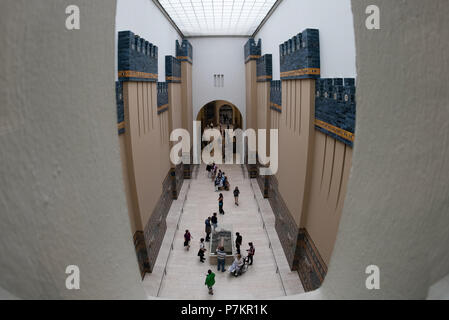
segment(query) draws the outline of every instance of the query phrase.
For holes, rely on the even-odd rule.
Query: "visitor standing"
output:
[[[238,231],[236,234],[236,238],[235,245],[236,243],[237,254],[241,254],[240,249],[240,248],[242,244],[242,237]]]
[[[234,193],[235,203],[236,206],[239,206],[239,196],[240,192],[238,187],[236,187],[233,193]]]
[[[213,295],[213,287],[215,283],[215,274],[210,270],[208,270],[208,273],[206,277],[205,284],[208,288],[210,296],[211,295]]]
[[[251,242],[248,244],[250,248],[247,250],[248,254],[248,259],[249,265],[252,265],[253,263],[253,258],[255,254],[255,248],[252,242]]]
[[[224,210],[223,209],[224,202],[224,198],[222,193],[220,193],[218,201],[219,201],[219,213],[223,215],[225,214]]]
[[[218,223],[217,213],[213,213],[213,217],[212,215],[211,221],[213,228],[214,232],[217,229]]]
[[[200,262],[204,263],[205,259],[204,257],[206,250],[204,240],[206,239],[202,238],[200,241],[200,248],[198,254],[198,255],[200,258]]]
[[[205,241],[207,242],[210,242],[210,235],[212,231],[211,222],[211,217],[208,217],[205,221],[205,227],[206,237]]]
[[[193,237],[191,235],[189,231],[190,230],[186,230],[184,236],[184,246],[188,252],[190,248],[190,242]]]
[[[217,265],[218,271],[222,270],[222,272],[224,272],[226,271],[225,267],[226,259],[226,253],[224,247],[219,247],[216,252],[217,254]]]

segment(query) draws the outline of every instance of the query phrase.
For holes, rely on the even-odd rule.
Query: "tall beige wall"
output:
[[[257,82],[256,86],[257,88],[256,102],[257,110],[257,127],[253,129],[263,129],[267,130],[266,133],[267,151],[267,155],[271,154],[270,153],[270,127],[271,123],[270,98],[270,82],[264,81],[266,82]]]
[[[189,131],[191,138],[193,135],[193,108],[192,85],[192,63],[185,61],[181,61],[182,83],[181,91],[182,109],[182,127]]]
[[[337,140],[316,130],[314,140],[314,149],[311,173],[311,179],[308,206],[305,211],[304,225],[317,248],[326,265],[329,264],[336,238],[345,198],[347,185],[352,163],[352,148]]]
[[[168,87],[169,101],[169,120],[170,122],[169,124],[170,134],[174,129],[183,128],[182,107],[182,87],[180,83],[169,83]]]
[[[279,168],[277,176],[279,185],[279,189],[286,204],[296,223],[298,228],[302,226],[301,219],[307,204],[311,174],[313,138],[315,133],[314,125],[315,87],[315,80],[311,79],[306,79],[302,80],[288,80],[282,82],[282,112],[279,127]]]
[[[280,127],[280,121],[282,114],[278,112],[270,109],[270,129],[279,129]]]
[[[130,220],[132,236],[138,231],[143,230],[142,219],[141,219],[135,195],[135,192],[131,185],[132,170],[129,170],[133,167],[129,163],[130,160],[128,156],[126,137],[124,134],[120,135],[119,134],[120,155],[122,167],[123,183],[123,191],[126,197],[129,218]]]
[[[164,177],[168,172],[161,173],[160,168],[162,167],[160,154],[154,150],[161,150],[161,141],[158,115],[157,114],[157,84],[146,82],[125,82],[123,86],[123,92],[125,108],[125,119],[126,129],[125,133],[127,144],[128,166],[131,195],[137,207],[141,220],[142,227],[145,228],[162,193],[162,182]]]
[[[159,166],[158,173],[159,181],[163,181],[163,180],[167,175],[170,169],[171,165],[169,158],[170,150],[170,125],[169,110],[158,115],[159,128],[159,132],[158,136],[160,140],[159,157]]]
[[[257,82],[257,94],[256,98],[257,104],[256,102],[257,110],[257,129],[269,129],[271,120],[270,117],[270,82],[264,81],[266,82]]]
[[[257,62],[254,60],[250,60],[245,64],[246,88],[246,129],[250,128],[255,129],[257,128],[257,82],[256,84],[257,76]]]

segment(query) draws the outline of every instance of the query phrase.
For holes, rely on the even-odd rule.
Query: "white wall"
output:
[[[159,82],[165,82],[165,56],[168,55],[176,56],[176,50],[175,41],[182,39],[173,27],[161,12],[151,0],[117,0],[116,30],[116,39],[118,31],[131,31],[158,47],[159,51],[158,68],[159,66]],[[116,68],[117,70],[117,61]]]
[[[353,17],[350,0],[283,0],[274,13],[256,36],[256,39],[262,38],[262,54],[273,54],[273,79],[280,79],[279,46],[281,44],[307,28],[314,28],[319,29],[320,33],[321,61],[321,75],[323,78],[328,77],[356,77],[355,45]]]
[[[0,120],[0,177],[0,298],[15,297],[29,299],[137,299],[145,297],[141,282],[128,216],[119,151],[114,85],[114,40],[115,0],[77,0],[81,13],[81,30],[68,31],[64,26],[67,2],[42,0],[28,1],[6,0],[1,3],[0,28],[10,32],[0,32],[0,43],[5,44],[0,53]],[[80,269],[80,290],[67,290],[65,285],[67,276],[65,272],[68,265],[77,265]]]
[[[230,102],[236,106],[242,114],[244,120],[246,116],[245,79],[244,46],[247,40],[246,38],[191,38],[188,40],[192,43],[194,52],[193,63],[193,105],[194,119],[196,119],[198,113],[203,106],[212,101],[217,100],[225,100]],[[214,74],[223,74],[225,79],[225,85],[221,88],[214,87]]]

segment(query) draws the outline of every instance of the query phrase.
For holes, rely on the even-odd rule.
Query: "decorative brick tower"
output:
[[[128,206],[137,258],[142,277],[153,269],[166,229],[166,216],[172,200],[166,196],[169,191],[169,186],[159,172],[160,155],[169,151],[162,149],[157,101],[158,57],[158,48],[154,45],[130,31],[124,31],[118,33],[118,82],[116,86],[117,100],[119,141],[122,160],[125,191],[128,201]],[[150,146],[158,146],[159,152],[151,152]]]
[[[184,39],[181,44],[176,40],[176,55],[181,64],[181,94],[182,116],[182,127],[188,131],[191,137],[193,137],[193,108],[192,85],[192,75],[193,53],[193,48],[190,42]],[[190,154],[189,163],[184,163],[184,179],[190,179],[191,177],[193,158],[193,147],[191,147]],[[183,155],[183,159],[184,159],[189,156]]]
[[[182,92],[181,61],[172,56],[165,56],[166,81],[168,86],[169,121],[169,133],[173,132],[173,130],[183,128],[182,109]],[[184,168],[182,163],[178,165],[171,164],[172,191],[173,199],[178,199],[184,178]],[[175,142],[170,142],[170,149],[174,146]]]
[[[256,97],[257,115],[257,129],[266,129],[266,137],[267,146],[266,150],[267,156],[270,155],[270,138],[271,120],[270,99],[270,95],[272,76],[272,54],[265,54],[256,61],[257,68],[256,72],[257,78],[257,93]],[[258,156],[257,159],[258,170],[256,172],[258,182],[265,198],[268,198],[269,182],[270,176],[259,176],[259,170],[260,166],[266,167],[266,165],[261,164]]]
[[[252,129],[257,130],[257,61],[261,56],[261,50],[262,42],[260,38],[256,44],[255,38],[250,38],[244,46],[245,69],[246,79],[245,81],[246,85],[246,129]],[[244,149],[249,151],[245,159],[248,171],[251,178],[257,178],[257,154],[256,150],[250,150],[246,148]],[[254,164],[249,164],[251,162]]]

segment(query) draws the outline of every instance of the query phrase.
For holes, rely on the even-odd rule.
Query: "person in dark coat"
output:
[[[240,192],[238,187],[236,187],[233,193],[234,195],[235,201],[235,205],[239,206],[239,196]]]
[[[215,232],[215,230],[218,226],[218,222],[217,213],[213,213],[213,216],[211,218],[211,223],[214,230]]]
[[[236,238],[235,242],[237,251],[237,254],[241,254],[240,249],[240,248],[242,244],[242,237],[238,231],[236,234]]]
[[[205,239],[203,237],[200,241],[200,248],[198,254],[198,255],[200,258],[200,262],[204,263],[205,259],[204,257],[206,250],[204,242]]]
[[[222,193],[220,193],[218,201],[219,201],[219,213],[223,215],[225,214],[224,209],[223,211],[224,198]]]
[[[184,235],[184,246],[188,252],[189,248],[190,250],[190,242],[193,237],[191,235],[189,231],[190,230],[186,230],[185,234]]]
[[[205,241],[208,242],[210,242],[210,235],[212,231],[211,221],[211,217],[208,217],[205,221],[205,227],[206,237]]]

